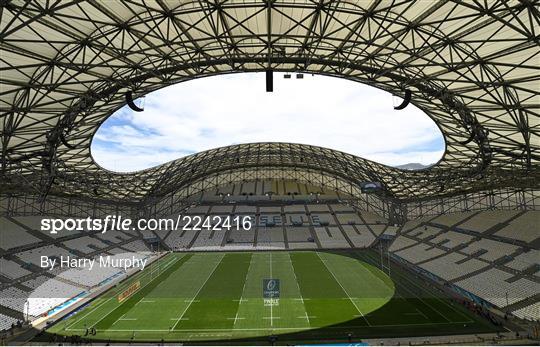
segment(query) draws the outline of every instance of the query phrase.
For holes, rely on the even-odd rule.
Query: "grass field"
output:
[[[356,338],[490,332],[496,330],[489,323],[467,311],[397,267],[392,267],[391,278],[376,267],[377,254],[372,251],[341,251],[331,252],[293,251],[287,252],[181,253],[169,254],[117,288],[106,293],[78,312],[52,326],[47,332],[63,335],[84,335],[86,328],[95,327],[98,333],[90,338],[103,340],[172,341],[220,341],[242,343],[242,338],[246,341],[268,341],[269,335],[278,335],[278,341],[311,341],[325,339],[346,339],[349,332]],[[280,299],[271,305],[263,299],[263,279],[280,279]],[[135,281],[140,281],[141,288],[128,299],[118,303],[117,295]]]

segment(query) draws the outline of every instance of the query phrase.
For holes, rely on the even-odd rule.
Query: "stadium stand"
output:
[[[510,239],[514,238],[514,239],[525,242],[532,242],[540,237],[538,221],[540,220],[540,211],[529,211],[521,215],[517,218],[511,221],[506,225],[496,232],[494,235]]]
[[[382,234],[394,239],[389,248],[392,254],[502,309],[509,307],[514,315],[523,319],[536,319],[539,305],[532,299],[539,292],[538,263],[540,251],[527,247],[524,243],[537,241],[533,221],[537,216],[536,212],[499,214],[488,212],[478,212],[444,215],[407,222],[403,227],[388,226],[383,218],[364,211],[357,211],[347,204],[329,200],[319,203],[277,200],[262,202],[255,202],[224,205],[219,202],[209,202],[189,207],[185,213],[191,216],[251,216],[257,223],[249,230],[211,231],[158,230],[154,232],[77,233],[51,238],[32,233],[40,219],[36,217],[15,218],[16,222],[3,218],[2,223],[8,228],[2,234],[2,248],[15,250],[0,259],[0,274],[5,282],[0,289],[0,306],[30,315],[31,321],[66,301],[101,285],[109,279],[120,275],[125,271],[120,268],[101,268],[90,273],[85,268],[51,272],[47,277],[37,267],[41,255],[55,256],[79,254],[108,255],[115,257],[146,257],[150,251],[143,239],[158,238],[165,248],[176,250],[245,250],[339,248],[370,248]],[[0,327],[10,327],[18,318],[1,315]],[[294,185],[268,185],[282,193],[294,190]],[[264,183],[254,184],[237,188],[241,192],[264,187]],[[56,293],[52,298],[47,293]]]
[[[29,245],[41,242],[42,240],[35,237],[26,232],[24,228],[10,221],[4,217],[0,217],[0,224],[2,227],[2,231],[0,234],[0,239],[2,248],[6,250],[12,249],[18,247],[25,245]]]
[[[8,316],[5,315],[0,313],[0,331],[4,331],[9,329],[15,324],[19,321],[18,319]]]
[[[539,319],[540,315],[540,302],[536,303],[517,310],[513,312],[514,315],[520,318],[529,320],[533,321],[537,321]]]
[[[430,273],[505,311],[507,307],[518,318],[537,320],[538,303],[533,300],[540,292],[539,262],[540,258],[540,251],[533,248],[540,235],[533,232],[533,220],[539,216],[537,211],[520,212],[514,211],[484,211],[480,212],[457,213],[408,222],[389,248],[393,255]]]
[[[132,257],[140,259],[149,255],[148,248],[136,233],[129,234],[121,232],[91,233],[86,231],[66,232],[56,234],[47,234],[39,231],[41,216],[25,216],[23,217],[1,217],[2,229],[0,235],[1,247],[4,251],[0,260],[0,309],[5,308],[0,315],[0,330],[9,328],[21,319],[23,313],[29,320],[35,320],[61,304],[82,294],[125,272],[125,268],[104,267],[96,266],[91,270],[84,268],[63,269],[59,267],[49,271],[40,267],[40,258],[45,256],[58,260],[62,257],[91,255],[95,259],[101,255],[105,256],[113,254],[112,258],[123,259]],[[17,317],[9,316],[9,312],[20,312],[21,316]]]
[[[0,258],[0,274],[8,278],[15,279],[32,273],[28,270],[24,268],[19,264],[15,262],[8,260],[4,258]]]

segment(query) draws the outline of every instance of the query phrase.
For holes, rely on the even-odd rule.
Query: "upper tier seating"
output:
[[[466,219],[467,218],[476,213],[478,213],[476,211],[472,211],[470,212],[452,213],[439,215],[431,221],[435,223],[446,226],[452,226],[460,223]]]
[[[418,227],[407,232],[407,235],[419,239],[425,239],[429,237],[434,236],[440,233],[441,229],[429,226],[421,226],[423,227]]]
[[[508,238],[513,239],[519,240],[525,242],[531,242],[539,238],[540,238],[540,228],[539,224],[540,218],[540,211],[528,211],[528,212],[511,221],[509,225],[502,228],[501,230],[497,231],[495,235]]]
[[[203,229],[199,234],[196,240],[191,249],[196,250],[210,250],[222,248],[221,247],[225,235],[225,231],[219,231],[207,230]]]
[[[415,244],[419,242],[415,240],[403,235],[400,235],[400,236],[396,238],[389,248],[389,251],[393,252]]]
[[[0,218],[0,248],[7,250],[25,245],[37,243],[43,241],[26,232],[25,229],[1,216]]]
[[[49,245],[41,247],[32,249],[16,254],[22,261],[39,266],[40,266],[41,257],[43,256],[52,257],[69,256],[71,252],[64,248],[58,247],[54,245]]]
[[[422,243],[411,247],[397,252],[395,254],[408,261],[414,264],[433,258],[440,255],[444,253],[444,251],[437,248],[433,248],[430,246]]]
[[[234,243],[250,243],[252,246],[255,238],[255,230],[256,229],[252,228],[249,230],[245,230],[241,229],[239,230],[235,229],[231,229],[231,231],[229,235],[229,238],[233,240]]]
[[[288,227],[286,228],[287,238],[289,243],[294,242],[306,242],[311,236],[311,234],[308,227]]]
[[[431,243],[438,244],[444,248],[449,249],[465,244],[471,241],[474,237],[470,235],[460,233],[451,231],[446,232],[442,233],[436,237],[431,240]]]
[[[374,213],[369,212],[365,211],[361,211],[360,214],[367,224],[387,224],[387,220],[384,218]]]
[[[41,224],[44,217],[40,216],[20,216],[18,217],[14,217],[14,219],[26,226],[28,228],[35,231],[40,234],[41,234],[45,237],[59,238],[62,237],[80,234],[87,231],[83,222],[83,225],[81,225],[81,229],[75,228],[72,230],[64,229],[59,231],[55,234],[51,233],[48,231],[41,231]],[[66,218],[58,218],[64,220]]]
[[[87,236],[83,236],[75,239],[69,240],[63,243],[66,247],[78,250],[86,254],[93,253],[104,248],[108,248],[108,245],[104,243],[100,240],[92,237]]]
[[[315,227],[314,230],[323,248],[350,248],[349,244],[338,227]]]
[[[344,231],[355,247],[362,248],[370,246],[375,240],[375,236],[368,230],[367,226],[363,225],[344,225],[342,227]]]
[[[487,266],[489,264],[473,258],[459,264],[456,263],[463,260],[468,256],[457,253],[450,253],[442,257],[437,258],[419,265],[419,266],[445,280],[450,281],[461,276],[474,272]]]
[[[282,227],[263,228],[259,227],[257,237],[257,249],[285,249],[284,237]]]
[[[136,252],[146,252],[150,251],[143,241],[139,240],[134,240],[136,241],[133,241],[123,245],[122,247],[131,251]]]
[[[505,265],[513,269],[520,270],[524,270],[530,267],[535,265],[539,265],[540,261],[540,250],[530,250],[530,251],[520,254],[511,261]]]
[[[472,243],[461,251],[470,255],[480,250],[488,251],[480,255],[480,258],[490,261],[492,261],[507,255],[514,253],[519,247],[505,243],[492,240],[488,239],[482,239]]]
[[[472,217],[464,222],[458,225],[459,228],[468,230],[480,233],[483,233],[492,227],[507,220],[512,217],[519,213],[519,211],[507,210],[498,210],[494,211],[484,211],[477,214]]]
[[[94,234],[93,237],[102,241],[105,243],[112,244],[117,244],[125,240],[129,239],[128,236],[122,233],[112,232],[105,232],[107,233],[102,233]]]
[[[175,249],[181,249],[186,247],[190,244],[197,232],[192,230],[188,230],[184,231],[180,230],[172,230],[168,237],[166,238],[165,242],[167,246],[174,250]]]
[[[9,278],[14,279],[30,274],[31,272],[26,269],[25,270],[22,266],[17,263],[3,258],[0,258],[0,274]]]

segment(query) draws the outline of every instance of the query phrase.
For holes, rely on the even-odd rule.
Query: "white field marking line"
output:
[[[237,312],[235,317],[231,317],[226,319],[229,320],[234,320],[233,326],[235,323],[236,325],[237,320],[243,320],[247,318],[243,317],[238,317],[238,312]]]
[[[454,312],[458,313],[461,317],[469,319],[468,318],[470,317],[465,316],[462,312],[458,311],[454,306],[446,302],[436,295],[436,293],[430,289],[422,289],[425,290],[423,291],[428,291],[434,294],[436,299],[440,302],[444,304],[446,306],[451,308]],[[412,283],[416,287],[420,289],[422,288],[415,283],[404,277],[408,282]],[[437,311],[439,314],[441,313]]]
[[[270,321],[272,327],[273,325],[273,306],[274,305],[270,304]],[[272,279],[272,252],[270,252],[270,279]]]
[[[428,319],[428,318],[424,313],[419,310],[418,309],[417,307],[416,310],[416,311],[426,319]]]
[[[346,290],[337,278],[333,272],[327,265],[325,261],[321,257],[319,252],[316,252],[319,258],[326,268],[332,275],[336,281],[340,286],[351,302],[369,326],[372,326],[354,301],[350,296]]]
[[[247,299],[243,299],[243,296],[247,282],[247,278],[252,264],[253,258],[253,253],[251,253],[250,261],[246,273],[242,290],[241,296],[239,300],[232,300],[234,301],[238,301],[238,305],[236,314],[234,319],[233,328],[235,324],[236,325],[238,319],[245,319],[243,318],[239,318],[238,315],[242,302],[247,301]]]
[[[94,312],[102,306],[108,302],[116,296],[111,296],[111,297],[100,304],[93,309],[89,312],[73,323],[68,326],[66,330],[69,330],[71,327],[72,326],[76,324]],[[139,278],[143,278],[147,276],[151,272],[148,272],[139,277]],[[124,287],[127,287],[128,283],[121,285],[120,288]]]
[[[436,323],[429,323],[432,324],[457,324],[472,323],[475,321],[469,319],[469,320],[461,322],[454,322],[449,320],[444,317],[447,321],[447,323],[442,322]],[[412,293],[417,298],[423,302],[424,301],[417,296],[410,290],[406,287],[402,285],[402,287],[410,293]],[[427,319],[429,320],[429,318],[422,312],[416,308],[415,308],[418,313],[423,316]],[[417,313],[413,312],[411,313],[406,313],[403,315],[418,315]],[[397,296],[406,300],[408,299],[403,296],[398,294]],[[422,325],[425,323],[418,323],[418,325]],[[442,314],[441,313],[437,311],[436,312],[440,315]],[[406,325],[415,325],[413,324],[403,324]],[[426,303],[429,307],[431,307],[430,305]],[[463,318],[467,318],[469,317],[465,317]],[[433,306],[432,309],[434,309]]]
[[[310,319],[308,315],[307,310],[305,306],[304,300],[300,290],[297,277],[295,271],[290,254],[291,253],[287,253],[290,261],[290,265],[293,273],[296,285],[298,289],[298,292],[300,296],[299,300],[301,301],[305,313],[305,317],[307,320],[308,325],[312,326],[311,325]]]
[[[173,333],[184,332],[218,332],[223,331],[227,332],[232,331],[267,331],[271,328],[233,328],[231,329],[179,329],[174,331]],[[475,322],[471,320],[470,321],[454,322],[421,323],[399,324],[376,325],[372,325],[372,327],[390,327],[413,326],[448,325],[462,324]],[[168,329],[107,329],[107,332],[168,332]],[[284,328],[277,327],[270,329],[275,331],[280,330],[286,331],[289,330],[307,330],[315,328],[317,329],[323,327],[306,327]],[[325,327],[325,329],[342,329],[361,328],[366,326],[353,326],[331,327]],[[70,331],[85,331],[85,329],[70,329]]]
[[[97,306],[92,310],[73,323],[68,326],[65,330],[68,330],[74,325],[81,321],[88,316],[94,312],[99,308],[108,302],[112,299],[116,297],[117,296],[111,296],[111,297],[103,302]],[[139,279],[143,278],[149,275],[151,271],[148,271],[140,276]],[[118,288],[118,290],[121,288],[126,287],[131,283],[127,283],[122,285]],[[175,260],[174,259],[168,262],[164,267],[164,270],[171,262]],[[183,258],[185,256],[183,255],[178,258],[178,260]],[[156,266],[158,265],[160,264],[156,264]],[[96,322],[94,325],[97,324]]]
[[[175,330],[175,329],[178,324],[182,319],[184,315],[187,311],[193,302],[193,301],[198,295],[207,282],[213,274],[221,262],[225,255],[222,255],[219,262],[218,263],[217,261],[215,266],[207,278],[197,291],[194,296],[193,296],[191,301],[186,307],[176,322],[173,326],[171,330]]]
[[[118,320],[127,321],[135,321],[138,319],[136,318],[123,318]]]
[[[410,289],[406,286],[402,285],[402,286],[405,290],[411,294],[417,299],[429,307],[448,322],[451,322],[448,318],[435,308],[427,302],[425,301],[417,295]],[[407,280],[409,283],[413,283],[412,282],[403,276],[401,276],[402,278]],[[424,290],[423,288],[417,287],[419,289]]]
[[[430,292],[430,293],[434,294],[436,293],[427,288],[422,288],[402,274],[398,274],[399,277],[406,280],[408,282],[415,286],[415,287],[424,291]],[[427,303],[426,303],[419,297],[410,290],[407,287],[403,286],[408,292],[413,294],[415,297],[423,302],[431,308],[449,322],[451,322],[450,320],[443,315],[437,310]],[[435,295],[435,298],[446,306],[448,307],[448,306],[455,312],[459,314],[464,318],[469,318],[455,308],[444,301],[440,298]],[[373,260],[373,258],[369,257],[369,258]]]
[[[307,312],[305,312],[305,316],[299,316],[296,318],[301,319],[306,319],[308,322],[309,324],[310,320],[308,319],[313,318],[317,318],[317,316],[308,316]]]
[[[93,326],[95,326],[101,321],[105,318],[117,308],[121,306],[123,304],[119,304],[121,305],[115,307],[111,310],[105,315],[103,317],[93,324]],[[139,289],[139,291],[142,290],[151,283],[155,280],[155,279],[156,278],[152,279],[147,283]],[[167,262],[167,267],[164,267],[163,270],[173,265],[168,265],[174,262],[171,260],[168,264]],[[177,259],[176,260],[173,264],[174,265],[175,264],[183,258],[184,257],[181,257]],[[112,324],[114,324],[119,320],[117,320]],[[142,299],[138,301],[140,302]]]

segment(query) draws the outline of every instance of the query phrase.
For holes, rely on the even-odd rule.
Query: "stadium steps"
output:
[[[539,241],[536,245],[535,242],[529,243],[524,242],[519,240],[511,239],[495,235],[487,234],[466,229],[460,228],[457,226],[472,218],[483,211],[478,212],[469,216],[449,227],[436,223],[425,223],[431,226],[443,229],[442,232],[448,231],[452,231],[454,232],[472,236],[474,237],[473,239],[463,245],[460,249],[464,248],[469,245],[481,239],[487,239],[500,242],[512,244],[516,246],[523,247],[529,249],[531,248],[536,249],[540,248],[540,239],[536,239]],[[509,219],[509,221],[515,219],[514,217],[521,215],[527,211],[519,213],[515,216]],[[497,227],[497,231],[506,225],[499,226],[500,223],[495,226],[491,228]],[[456,251],[459,249],[452,249],[452,251]]]
[[[3,284],[11,283],[12,281],[12,279],[5,276],[1,274],[0,275],[0,288],[1,288]]]
[[[409,236],[410,235],[404,235],[407,237],[416,241],[416,243],[397,249],[395,249],[390,252],[395,253],[408,249],[418,245],[419,244],[423,242],[419,242],[417,238]],[[396,238],[397,240],[397,237]],[[395,242],[395,239],[394,240]]]
[[[344,238],[347,242],[348,243],[350,248],[355,248],[355,246],[354,244],[343,229],[342,225],[341,224],[337,218],[336,214],[331,205],[327,205],[330,211],[335,223],[340,231]],[[369,228],[368,228],[372,234],[373,234],[372,230]]]
[[[517,219],[528,212],[528,210],[524,210],[522,211],[521,211],[515,215],[511,217],[507,220],[506,219],[505,224],[509,225],[513,221],[516,219]]]
[[[52,278],[56,280],[72,286],[74,286],[78,288],[82,288],[86,290],[92,289],[91,288],[91,286],[82,285],[82,284],[66,279],[60,276],[58,276],[51,274],[48,271],[42,274],[46,276]]]
[[[465,279],[476,276],[477,275],[490,269],[495,267],[495,265],[486,263],[486,266],[481,268],[477,270],[461,276],[454,278],[449,282],[456,283]],[[472,258],[464,258],[468,260],[475,257],[470,257]],[[460,263],[464,262],[463,261],[462,259],[459,263]],[[458,264],[458,262],[455,263]]]
[[[229,239],[230,239],[230,235],[231,231],[232,230],[228,229],[225,232],[225,234],[222,241],[221,246],[221,247],[225,247],[226,246]],[[235,206],[234,208],[236,208]]]
[[[316,232],[315,234],[313,223],[311,218],[308,218],[309,224],[308,229],[310,233],[311,237],[312,237],[316,244],[318,249],[322,249],[323,248],[321,243],[317,236]]]
[[[39,276],[43,269],[35,265],[30,263],[26,263],[17,257],[13,255],[3,257],[6,259],[14,262],[18,264],[27,270],[32,272],[32,273],[19,277],[15,279],[10,279],[6,277],[7,283],[0,285],[0,288],[6,288],[10,286],[13,286],[26,292],[31,292],[33,289],[24,285],[21,283]]]
[[[531,305],[536,303],[540,301],[540,293],[539,293],[535,295],[524,299],[507,306],[500,308],[503,310],[507,312],[511,312]]]
[[[443,253],[434,257],[428,259],[415,263],[416,266],[422,265],[423,264],[434,260],[440,258],[447,256],[449,253],[446,252],[446,249],[445,252],[446,253]],[[443,250],[443,249],[438,247],[434,247],[432,248],[437,248]]]
[[[165,235],[163,238],[160,238],[162,245],[166,246],[169,250],[171,249],[165,241],[170,235],[173,231],[174,230],[169,230]]]
[[[200,235],[200,234],[202,230],[197,230],[189,244],[188,244],[186,248],[189,249],[191,249]]]
[[[485,237],[493,235],[500,230],[507,226],[508,226],[508,222],[500,222],[502,223],[498,223],[491,227],[487,229],[481,234],[485,236]]]
[[[23,313],[19,311],[15,310],[11,308],[0,305],[0,313],[7,316],[20,320],[24,320]]]
[[[318,249],[322,249],[323,248],[321,243],[317,236],[317,234],[315,233],[313,225],[312,226],[310,222],[309,231],[310,233],[317,246]]]
[[[258,244],[258,237],[259,227],[257,226],[255,227],[254,236],[253,247],[256,248]],[[257,210],[258,212],[258,209]]]
[[[511,277],[506,280],[506,282],[512,283],[522,278],[526,278],[533,281],[538,282],[540,282],[534,277],[538,271],[540,271],[540,265],[538,264],[534,264],[523,270],[519,271],[512,269],[511,273],[514,273],[514,276]],[[532,278],[527,278],[530,276]]]
[[[42,268],[32,263],[27,263],[19,258],[15,255],[7,255],[9,256],[4,256],[5,259],[10,260],[18,264],[25,269],[34,273],[40,273],[42,270]]]
[[[21,290],[25,292],[31,292],[34,290],[33,289],[29,287],[24,285],[21,283],[34,278],[40,276],[40,273],[33,273],[24,276],[18,277],[15,282],[6,283],[1,286],[0,285],[0,289],[2,289],[7,288],[11,286]]]
[[[43,246],[54,245],[58,247],[62,248],[80,257],[85,257],[85,254],[75,249],[70,248],[64,245],[63,242],[70,240],[79,238],[85,236],[91,236],[92,233],[84,232],[57,238],[56,239],[38,231],[34,230],[26,225],[11,217],[6,217],[9,221],[21,227],[27,232],[37,238],[44,241],[44,243],[29,245],[32,247],[27,247],[27,249],[17,249],[16,253],[20,252],[24,250],[37,248]],[[93,234],[98,233],[96,230]]]
[[[363,217],[359,212],[355,210],[355,212],[359,217],[367,228],[372,235],[377,239],[380,235],[377,235]],[[382,231],[381,236],[384,232],[384,229],[383,232]]]
[[[341,224],[339,224],[338,227],[343,236],[351,248],[356,248],[356,247],[352,241],[348,236],[343,229]]]
[[[483,211],[478,211],[462,219],[456,223],[448,227],[451,229],[453,229],[458,226],[473,218],[482,212]]]
[[[287,234],[285,226],[285,223],[283,223],[281,227],[282,228],[283,238],[285,246],[285,249],[289,249],[290,248],[289,246]],[[285,217],[282,218],[285,220]]]
[[[48,242],[52,242],[56,241],[54,238],[44,233],[34,230],[26,225],[11,217],[7,216],[5,218],[10,221],[10,222],[19,226],[25,230],[27,232],[38,239]]]
[[[127,253],[132,253],[133,251],[129,249],[122,247],[122,246],[130,243],[137,240],[139,240],[141,239],[136,236],[135,236],[127,234],[130,238],[119,243],[115,245],[110,248],[107,248],[107,250],[113,249],[115,248],[119,248]]]

